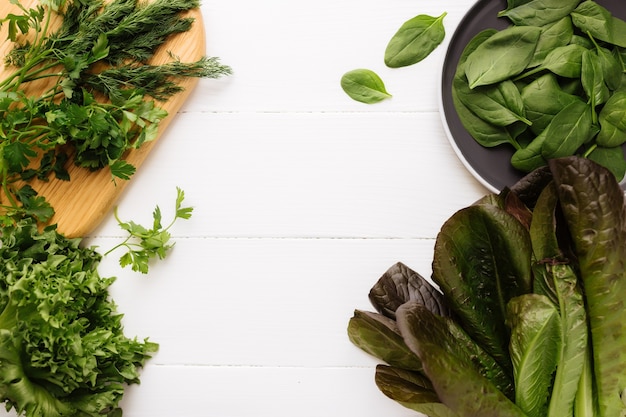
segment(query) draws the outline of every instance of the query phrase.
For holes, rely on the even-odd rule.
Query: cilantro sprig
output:
[[[155,258],[164,259],[169,251],[173,248],[174,243],[171,243],[171,234],[169,231],[178,219],[188,219],[192,216],[193,207],[183,207],[183,201],[185,197],[183,190],[177,187],[177,194],[173,219],[165,226],[163,226],[162,212],[158,204],[152,213],[153,221],[151,229],[133,221],[122,221],[119,217],[116,206],[114,214],[119,226],[129,234],[124,241],[115,246],[104,254],[105,256],[120,248],[124,248],[127,251],[120,257],[119,262],[122,267],[130,266],[133,271],[140,272],[144,274],[148,273],[150,261]]]
[[[68,160],[89,170],[110,169],[112,180],[128,180],[134,173],[136,168],[123,159],[128,151],[156,138],[159,123],[168,115],[157,103],[166,101],[181,90],[179,80],[187,78],[216,78],[230,74],[231,69],[212,57],[203,57],[195,62],[185,63],[171,53],[171,62],[158,65],[148,63],[155,51],[173,35],[188,31],[194,20],[180,13],[199,7],[199,0],[155,0],[148,2],[137,0],[41,0],[33,7],[25,7],[20,0],[8,0],[21,11],[0,18],[0,26],[8,26],[7,41],[14,47],[5,58],[5,65],[12,70],[0,83],[0,185],[6,200],[0,203],[0,216],[36,215],[38,221],[47,222],[55,211],[44,199],[34,199],[32,187],[21,192],[22,184],[35,178],[46,181],[51,178],[70,180],[66,166]],[[51,22],[59,16],[63,20],[59,28],[53,28]],[[36,95],[28,92],[32,85],[45,90]],[[35,201],[38,210],[28,210]],[[21,194],[28,194],[28,199],[22,198]]]

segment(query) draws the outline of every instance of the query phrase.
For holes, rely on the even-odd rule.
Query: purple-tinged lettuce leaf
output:
[[[512,372],[508,350],[509,342],[509,331],[505,324],[506,308],[508,301],[514,297],[531,291],[531,245],[528,230],[514,217],[502,209],[489,205],[474,205],[458,211],[443,226],[436,239],[433,266],[433,280],[441,289],[449,306],[468,335],[484,348],[501,366]]]
[[[410,370],[421,371],[421,362],[417,356],[406,346],[395,321],[378,313],[355,310],[353,317],[350,320],[348,326],[348,335],[350,340],[353,344],[369,354],[391,365]]]
[[[380,391],[389,398],[410,409],[427,415],[430,417],[461,417],[441,403],[430,382],[427,378],[419,373],[409,371],[405,369],[382,365],[377,365],[376,372],[375,381]]]
[[[448,316],[450,313],[447,307],[440,291],[419,274],[401,263],[397,263],[386,271],[372,288],[369,294],[369,299],[378,312],[390,318],[395,319],[395,310],[407,301],[419,301],[434,313],[443,316]]]
[[[409,302],[399,308],[397,312],[399,328],[408,346],[419,356],[422,361],[424,372],[431,382],[441,402],[461,416],[502,417],[527,417],[491,380],[481,374],[469,356],[462,349],[456,339],[447,329],[446,325],[441,322],[446,319],[436,316],[418,303]]]
[[[611,172],[592,161],[582,158],[571,157],[548,161],[554,177],[562,209],[569,228],[579,264],[591,334],[594,374],[600,415],[609,417],[622,415],[626,409],[621,397],[626,387],[626,309],[626,217],[624,205],[624,193]]]

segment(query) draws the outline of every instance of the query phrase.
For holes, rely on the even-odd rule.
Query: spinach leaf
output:
[[[592,109],[586,104],[579,101],[575,101],[560,111],[554,118],[546,130],[546,138],[542,150],[544,158],[548,159],[568,156],[572,155],[586,142],[591,139],[592,131]]]
[[[546,139],[547,130],[545,130],[537,136],[526,146],[515,151],[511,157],[511,163],[513,167],[523,172],[530,172],[546,164],[546,161],[542,153],[543,146]]]
[[[587,33],[594,38],[621,47],[626,47],[626,22],[614,16],[605,8],[592,0],[588,0],[581,3],[571,14],[572,20],[575,26],[579,28],[583,33]]]
[[[570,16],[566,16],[542,28],[542,31],[537,44],[533,57],[528,66],[531,67],[536,66],[541,64],[550,51],[558,47],[565,46],[569,43],[574,33]]]
[[[616,178],[620,181],[623,179],[626,174],[626,161],[624,151],[620,145],[616,146],[610,147],[595,146],[592,150],[586,157],[604,167],[614,174]]]
[[[464,91],[463,80],[459,79],[454,79],[453,84],[452,97],[454,105],[460,120],[464,127],[468,132],[481,146],[488,147],[493,147],[508,143],[515,146],[515,139],[506,128],[494,125],[479,117],[466,106],[461,99],[462,93]]]
[[[421,61],[431,54],[443,40],[445,36],[445,29],[443,23],[446,12],[437,17],[425,15],[419,15],[405,22],[393,36],[390,40],[386,48],[384,56],[384,62],[388,67],[395,68],[409,66]]]
[[[524,87],[521,94],[527,117],[531,122],[530,130],[537,135],[544,131],[555,116],[565,107],[572,103],[577,101],[582,103],[581,97],[563,91],[557,80],[555,75],[551,73],[547,73],[539,77]]]
[[[497,32],[495,29],[487,29],[474,36],[466,46],[461,54],[453,81],[451,95],[455,109],[463,126],[478,143],[486,147],[492,147],[507,143],[515,144],[515,140],[506,128],[495,126],[485,121],[470,110],[464,103],[463,95],[470,90],[464,72],[464,64],[468,56],[483,42]]]
[[[587,49],[582,55],[581,78],[583,88],[589,100],[589,104],[593,108],[604,103],[609,98],[610,94],[609,90],[605,83],[603,67],[595,52]]]
[[[447,303],[454,312],[459,322],[468,334],[488,352],[505,370],[511,367],[508,351],[509,332],[505,325],[506,305],[511,298],[529,292],[531,285],[531,250],[529,234],[523,225],[514,217],[499,207],[487,205],[474,205],[458,211],[443,225],[436,239],[432,278],[444,294]]]
[[[458,417],[460,416],[441,403],[428,378],[418,373],[405,370],[406,369],[382,365],[376,366],[375,383],[382,393],[391,399],[408,408],[432,417]]]
[[[591,335],[593,358],[593,371],[596,385],[600,415],[615,416],[622,414],[626,407],[620,397],[626,385],[626,350],[626,322],[623,318],[624,295],[626,291],[626,280],[624,264],[626,257],[626,214],[624,203],[624,193],[611,172],[584,158],[564,158],[548,161],[553,174],[563,213],[571,235],[584,288],[584,294]]]
[[[525,417],[524,413],[487,378],[480,373],[453,336],[439,318],[417,303],[407,303],[398,309],[398,326],[405,339],[406,343],[421,359],[424,367],[424,372],[431,382],[442,403],[458,414],[464,416],[507,417]]]
[[[541,67],[563,77],[573,78],[577,78],[581,76],[582,68],[582,58],[587,49],[582,46],[575,44],[570,44],[565,46],[556,48],[547,55]]]
[[[493,84],[507,79],[523,72],[533,57],[541,31],[539,27],[525,26],[511,26],[494,34],[479,45],[467,58],[465,65],[465,72],[471,89],[483,85]]]
[[[459,98],[464,105],[477,116],[490,124],[501,127],[508,126],[516,122],[521,121],[528,125],[533,124],[525,116],[525,111],[522,99],[521,94],[513,82],[508,79],[499,83],[491,85],[477,87],[471,90],[466,83],[459,82],[455,84]]]
[[[613,94],[608,100],[601,110],[599,115],[600,131],[596,139],[599,146],[610,147],[619,146],[626,142],[626,92],[619,91]]]
[[[617,49],[611,51],[605,48],[598,46],[596,51],[598,60],[602,68],[603,74],[607,87],[611,90],[615,90],[619,88],[622,83],[622,77],[624,70]]]
[[[383,81],[376,73],[368,69],[356,69],[346,72],[341,79],[341,86],[345,93],[353,99],[357,101],[369,104],[376,103],[392,97],[387,91]]]
[[[498,17],[507,17],[516,25],[522,25],[543,26],[558,20],[569,15],[578,5],[580,0],[534,0],[521,4],[517,4],[498,13]]]
[[[507,306],[507,322],[511,329],[511,342],[510,349],[515,378],[515,403],[530,417],[545,417],[548,405],[553,372],[555,372],[561,343],[560,320],[557,309],[553,303],[545,296],[536,294],[526,294],[512,299]]]

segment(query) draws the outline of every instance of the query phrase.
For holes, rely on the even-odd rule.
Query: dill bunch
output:
[[[171,61],[163,64],[150,64],[150,58],[174,35],[189,31],[195,21],[185,13],[199,7],[199,0],[155,0],[148,2],[137,0],[41,0],[34,6],[26,8],[20,0],[10,0],[22,11],[0,18],[0,25],[8,25],[7,41],[13,44],[12,50],[5,58],[5,65],[14,69],[0,83],[0,182],[7,200],[0,205],[0,215],[34,215],[45,223],[55,211],[31,188],[15,189],[14,184],[36,178],[45,180],[53,176],[59,179],[70,180],[64,165],[68,159],[66,148],[71,148],[74,164],[93,170],[110,168],[113,179],[130,179],[136,168],[123,159],[125,152],[156,138],[158,124],[168,113],[157,105],[183,90],[179,82],[188,78],[217,78],[231,74],[231,68],[220,63],[218,58],[205,56],[194,62],[183,62],[171,53]],[[41,80],[48,80],[46,90],[36,97],[26,94],[25,87]],[[51,23],[59,18],[61,22],[54,30]]]

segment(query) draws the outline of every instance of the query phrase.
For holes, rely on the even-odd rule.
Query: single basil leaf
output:
[[[376,103],[392,97],[387,91],[381,78],[374,72],[368,69],[355,69],[344,74],[341,79],[341,86],[345,93],[353,99],[357,101],[369,104]]]
[[[486,377],[481,374],[447,328],[438,317],[416,303],[407,303],[398,310],[398,325],[407,345],[419,356],[422,361],[425,373],[431,382],[442,403],[458,414],[463,416],[508,417],[526,417],[524,413]]]
[[[498,13],[498,17],[507,17],[516,25],[543,26],[551,23],[569,15],[576,7],[581,0],[534,0],[528,2],[510,7]]]
[[[605,104],[599,114],[600,131],[596,139],[597,144],[604,147],[610,147],[619,146],[626,142],[626,92],[619,91],[614,93]]]
[[[353,344],[369,354],[393,366],[397,366],[405,369],[418,371],[422,369],[420,360],[405,344],[394,320],[392,320],[380,314],[358,310],[356,310],[348,325],[348,335],[350,340]]]
[[[582,32],[588,34],[595,39],[610,43],[617,46],[626,47],[626,22],[612,15],[610,11],[592,0],[588,0],[581,3],[571,14],[572,20],[575,26],[579,28]]]
[[[384,56],[384,61],[387,66],[393,68],[405,67],[420,62],[433,52],[441,43],[445,37],[445,29],[442,21],[447,14],[445,13],[437,17],[425,15],[419,15],[405,22],[394,35],[390,40],[386,48]]]
[[[591,114],[592,110],[587,104],[577,101],[575,101],[560,111],[554,118],[546,130],[546,139],[544,143],[542,151],[544,158],[548,159],[574,155],[582,145],[590,139],[592,130],[592,118]]]
[[[417,301],[421,303],[434,313],[443,316],[449,316],[450,312],[446,305],[442,293],[438,290],[419,274],[401,263],[397,263],[389,268],[370,290],[369,299],[378,312],[390,318],[395,320],[395,311],[403,304],[409,301]]]
[[[540,36],[532,59],[529,64],[529,67],[540,65],[548,54],[549,52],[558,47],[565,46],[569,43],[574,33],[571,18],[566,16],[549,25],[542,27],[542,31]]]
[[[485,205],[474,205],[458,211],[442,226],[435,243],[432,278],[444,293],[446,301],[467,333],[489,353],[505,369],[510,367],[508,330],[505,325],[506,305],[511,298],[529,292],[531,288],[531,252],[530,237],[527,230],[514,216],[495,206]]]
[[[609,90],[605,83],[603,67],[595,52],[588,50],[582,54],[581,77],[583,88],[589,100],[589,104],[593,108],[604,103],[609,98],[610,94]]]
[[[511,26],[496,33],[478,46],[467,58],[465,65],[465,72],[471,89],[483,85],[493,84],[507,79],[523,72],[533,57],[541,31],[539,27],[521,26]]]
[[[375,381],[378,388],[389,398],[408,408],[432,417],[458,417],[460,416],[441,403],[430,382],[426,376],[400,368],[381,365],[376,366]]]
[[[536,294],[526,294],[510,300],[507,310],[507,322],[511,329],[511,338],[510,351],[514,368],[515,384],[515,403],[530,417],[544,417],[548,408],[549,397],[552,384],[552,376],[556,369],[561,342],[560,321],[557,308],[547,297]]]
[[[621,146],[605,147],[597,146],[587,157],[593,161],[606,168],[615,176],[618,181],[622,180],[626,174],[626,161],[623,148]]]
[[[617,416],[624,412],[625,406],[620,397],[626,384],[626,374],[615,370],[626,369],[626,320],[624,316],[623,297],[626,292],[626,277],[624,273],[624,261],[626,257],[626,212],[624,202],[624,192],[611,172],[589,159],[571,157],[548,161],[553,174],[563,214],[569,228],[578,262],[584,293],[592,344],[594,374],[595,378],[600,415]]]
[[[521,95],[526,111],[526,115],[532,124],[530,128],[537,136],[545,130],[552,120],[563,108],[576,101],[582,102],[579,96],[567,93],[562,90],[554,74],[547,73],[534,80],[523,88]]]

